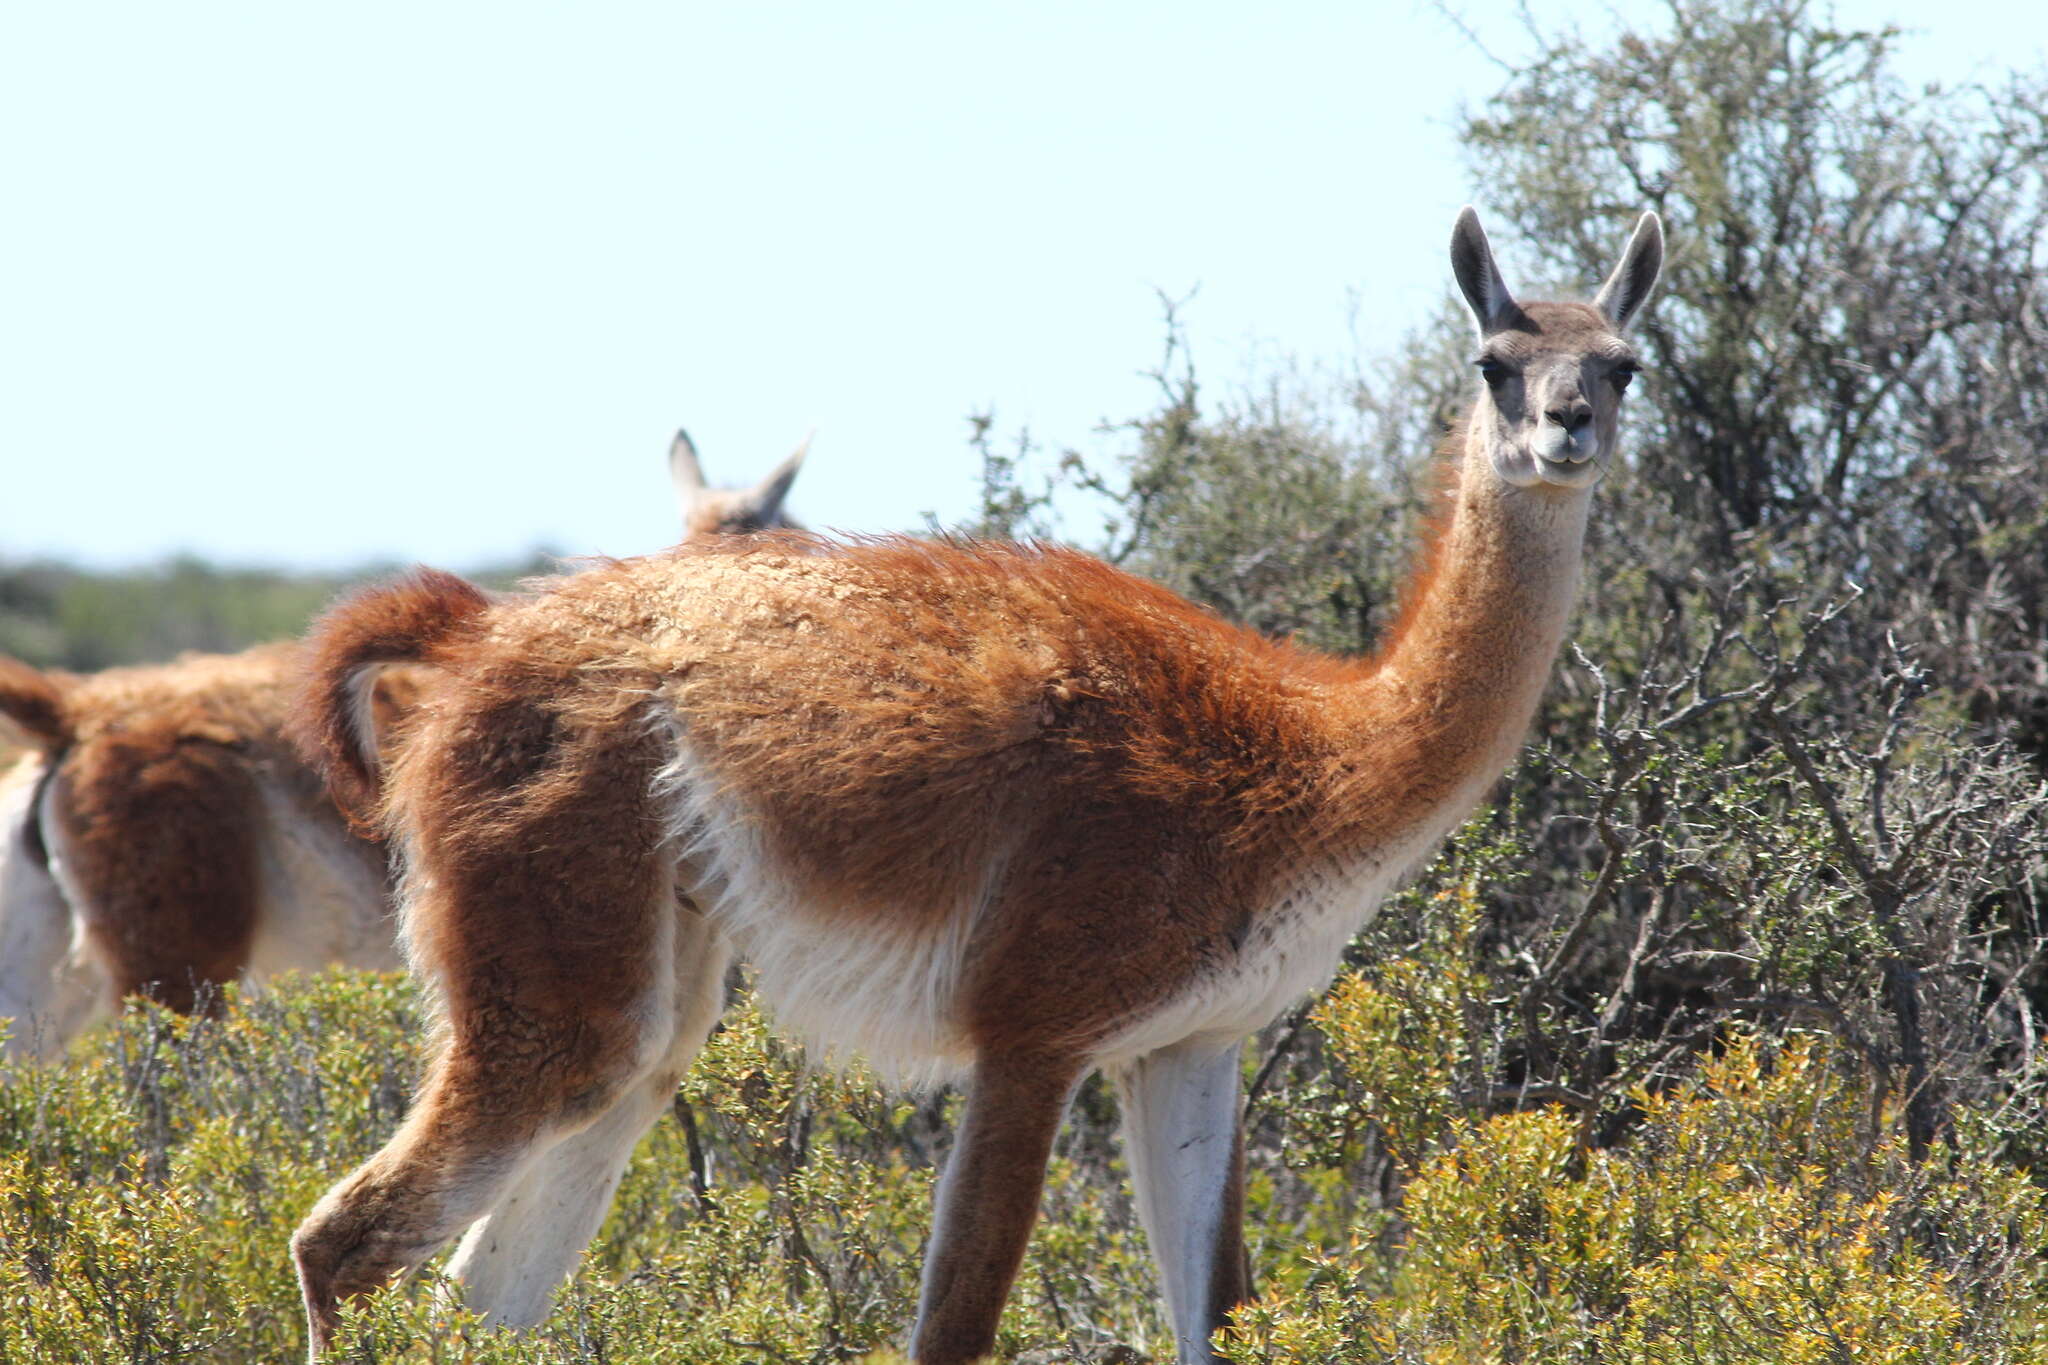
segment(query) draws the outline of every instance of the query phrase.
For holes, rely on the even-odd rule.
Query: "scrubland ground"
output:
[[[1457,1091],[1462,979],[1428,954],[1459,952],[1477,903],[1455,888],[1416,908],[1435,936],[1423,955],[1348,974],[1307,1024],[1326,1063],[1313,1080],[1264,1088],[1255,1104],[1251,1223],[1262,1294],[1229,1335],[1237,1361],[1976,1361],[2048,1359],[2048,1201],[2024,1170],[1973,1149],[1984,1124],[1962,1114],[1954,1147],[1935,1162],[1911,1162],[1896,1114],[1825,1034],[1734,1032],[1679,1085],[1638,1092],[1626,1140],[1589,1148],[1582,1114],[1552,1104],[1481,1117]],[[303,1322],[284,1247],[292,1227],[324,1186],[378,1146],[402,1113],[418,1062],[417,1005],[402,979],[330,974],[240,1002],[225,1018],[194,1023],[143,1008],[81,1045],[69,1065],[9,1077],[0,1099],[0,1361],[277,1361],[303,1350]],[[432,1269],[353,1316],[338,1359],[398,1362],[819,1362],[854,1358],[897,1341],[912,1316],[935,1157],[945,1141],[945,1098],[888,1096],[861,1076],[807,1069],[743,998],[632,1162],[611,1216],[545,1327],[524,1336],[483,1328],[459,1312]],[[1002,1332],[1006,1360],[1171,1360],[1112,1139],[1108,1092],[1090,1087],[1060,1145],[1040,1227]],[[1403,1195],[1392,1208],[1374,1167],[1391,1155]]]

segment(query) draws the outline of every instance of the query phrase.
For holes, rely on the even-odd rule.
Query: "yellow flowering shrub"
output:
[[[2048,1362],[2048,1284],[2038,1263],[2048,1212],[2025,1171],[1985,1156],[1993,1129],[1961,1110],[1952,1147],[1918,1168],[1905,1158],[1893,1109],[1848,1058],[1820,1039],[1729,1035],[1689,1080],[1635,1093],[1626,1129],[1589,1148],[1579,1113],[1547,1108],[1477,1118],[1468,1106],[1477,899],[1469,882],[1428,894],[1418,950],[1350,974],[1317,1010],[1331,1087],[1376,1116],[1405,1176],[1390,1208],[1345,1201],[1342,1143],[1320,1156],[1253,1154],[1249,1236],[1265,1297],[1240,1312],[1228,1348],[1240,1364],[1365,1362]],[[291,1229],[324,1187],[378,1146],[403,1113],[418,1066],[419,1016],[403,980],[333,974],[282,986],[197,1023],[142,1009],[79,1045],[65,1066],[0,1073],[0,1361],[282,1361],[303,1351],[302,1315],[285,1248]],[[743,996],[629,1166],[610,1216],[547,1323],[525,1335],[485,1327],[461,1311],[435,1267],[350,1311],[339,1360],[500,1365],[609,1360],[681,1365],[846,1360],[900,1346],[912,1320],[933,1180],[958,1104],[948,1096],[891,1094],[859,1070],[810,1066]],[[1121,1177],[1113,1097],[1098,1083],[1084,1087],[1049,1173],[1044,1214],[1001,1327],[1000,1356],[1039,1364],[1170,1359],[1149,1261]]]
[[[1478,888],[1469,877],[1433,894],[1422,918],[1426,935],[1413,951],[1343,975],[1310,1016],[1324,1033],[1332,1057],[1361,1090],[1362,1105],[1405,1170],[1412,1171],[1443,1136],[1461,1110],[1456,1091],[1459,1072],[1467,1061],[1465,1011],[1469,1000],[1485,989],[1471,962],[1471,943],[1480,915]]]
[[[1408,1186],[1401,1211],[1408,1228],[1384,1294],[1353,1294],[1352,1286],[1382,1282],[1366,1244],[1319,1257],[1302,1290],[1249,1306],[1225,1335],[1238,1362],[1535,1361],[1774,1363],[2042,1360],[2048,1281],[2033,1253],[2048,1236],[2043,1193],[2018,1171],[1959,1154],[1952,1163],[1915,1169],[1861,1079],[1823,1042],[1798,1036],[1776,1046],[1739,1034],[1688,1083],[1661,1095],[1638,1091],[1639,1123],[1619,1145],[1585,1151],[1576,1116],[1553,1107],[1457,1125]]]
[[[402,1115],[417,1073],[421,1019],[403,978],[330,973],[235,1002],[222,1018],[192,1021],[141,1008],[79,1044],[65,1065],[0,1071],[0,1363],[294,1360],[304,1352],[304,1319],[286,1248],[291,1231],[324,1188],[382,1144]],[[674,1112],[657,1123],[632,1157],[610,1215],[546,1324],[525,1335],[487,1327],[463,1311],[436,1266],[349,1311],[333,1358],[391,1365],[525,1365],[612,1360],[644,1365],[730,1365],[857,1358],[899,1342],[913,1320],[935,1160],[943,1154],[954,1106],[946,1095],[893,1095],[860,1069],[811,1066],[742,995],[686,1080]],[[1149,1260],[1101,1136],[1114,1107],[1065,1136],[1048,1178],[1047,1209],[1001,1330],[1005,1355],[1058,1343],[1171,1342],[1158,1325]]]

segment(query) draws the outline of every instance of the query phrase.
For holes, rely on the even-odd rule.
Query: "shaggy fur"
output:
[[[374,689],[385,664],[425,659],[433,640],[458,632],[465,622],[488,606],[488,597],[471,585],[446,573],[423,569],[409,579],[382,590],[387,608],[372,630],[346,628],[338,623],[316,623],[304,672],[306,699],[288,729],[291,738],[319,767],[337,804],[360,829],[373,824],[366,817],[378,803],[378,746],[374,740],[375,714],[364,707],[365,687]]]
[[[82,676],[36,669],[0,656],[0,733],[31,748],[0,790],[0,1019],[11,1020],[10,1055],[50,1056],[128,993],[190,1011],[228,981],[333,964],[386,969],[398,966],[382,843],[373,830],[382,753],[396,743],[421,677],[419,669],[386,666],[424,653],[423,633],[452,631],[487,603],[479,591],[447,575],[427,575],[392,592],[383,635],[342,639],[328,632],[317,658],[288,643],[228,656],[188,655],[173,663]],[[777,523],[802,451],[749,491],[706,487],[685,436],[672,458],[686,536]],[[326,680],[317,723],[300,737],[317,749],[347,823],[282,733],[301,672]]]
[[[190,655],[167,665],[113,669],[89,676],[37,672],[10,660],[0,662],[0,709],[36,747],[23,764],[35,793],[10,812],[4,883],[0,881],[0,1014],[14,1020],[11,1053],[53,1055],[82,1026],[129,994],[146,994],[181,1012],[194,1009],[222,985],[254,969],[314,968],[335,960],[389,969],[397,964],[384,898],[385,860],[379,844],[349,834],[317,781],[280,733],[300,656],[296,645],[272,645],[229,656]],[[331,925],[308,925],[309,909],[341,906]],[[387,708],[403,680],[384,685]]]
[[[1333,659],[1238,629],[1159,587],[1062,548],[886,537],[850,542],[784,532],[603,566],[484,609],[455,581],[435,576],[345,605],[324,626],[301,734],[346,789],[349,681],[370,640],[432,663],[383,791],[382,820],[407,850],[410,954],[441,995],[446,1029],[415,1112],[385,1150],[322,1200],[293,1239],[317,1354],[343,1301],[419,1261],[478,1217],[497,1221],[532,1164],[600,1129],[693,1051],[724,944],[751,959],[780,1022],[902,1074],[961,1073],[970,1098],[941,1186],[913,1350],[920,1362],[967,1362],[988,1350],[1037,1207],[1044,1165],[1069,1093],[1090,1067],[1109,1067],[1134,1106],[1134,1175],[1186,1360],[1211,1360],[1206,1337],[1244,1292],[1235,1041],[1329,978],[1346,939],[1498,776],[1520,742],[1566,625],[1593,478],[1609,459],[1629,354],[1615,330],[1647,287],[1662,240],[1648,219],[1624,261],[1621,311],[1509,299],[1470,212],[1458,225],[1458,272],[1494,280],[1475,302],[1495,375],[1461,431],[1456,484],[1398,627],[1372,660]],[[530,1322],[544,1310],[528,1276],[469,1276],[471,1304],[499,1321]],[[585,1179],[586,1202],[557,1198],[555,1236],[587,1235],[610,1183]]]

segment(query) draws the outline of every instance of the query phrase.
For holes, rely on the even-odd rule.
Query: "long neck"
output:
[[[1459,822],[1511,762],[1527,730],[1561,644],[1578,583],[1589,495],[1583,491],[1509,486],[1496,475],[1479,432],[1467,426],[1455,490],[1431,551],[1411,586],[1406,611],[1373,669],[1353,688],[1346,723],[1342,823],[1367,838],[1397,837],[1423,829],[1432,837]]]

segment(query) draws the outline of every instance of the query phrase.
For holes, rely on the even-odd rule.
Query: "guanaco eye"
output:
[[[1617,365],[1611,373],[1611,381],[1618,391],[1627,389],[1640,368],[1635,361],[1625,361]]]

